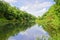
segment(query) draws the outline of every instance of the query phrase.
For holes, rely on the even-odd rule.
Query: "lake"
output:
[[[0,40],[48,40],[49,36],[50,37],[48,33],[48,32],[45,31],[41,25],[40,26],[37,24],[33,22],[22,23],[18,22],[16,23],[6,23],[2,25],[1,23],[0,32]]]
[[[37,24],[34,25],[29,28],[28,28],[25,30],[18,33],[13,36],[11,36],[7,39],[10,40],[48,40],[49,36],[49,34],[44,30],[42,26],[40,26]]]

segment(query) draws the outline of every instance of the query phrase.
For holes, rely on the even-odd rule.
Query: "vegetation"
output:
[[[8,3],[4,1],[0,1],[0,40],[7,40],[8,37],[12,35],[16,34],[20,31],[26,30],[27,28],[32,26],[33,25],[34,25],[36,17],[24,11],[22,11],[19,9],[15,7],[13,7]],[[38,17],[36,21],[39,25],[42,25],[45,30],[49,33],[52,38],[48,39],[51,40],[60,40],[60,0],[53,0],[57,3],[50,7],[50,9],[48,10],[49,11],[45,13],[42,17]],[[39,40],[39,38],[36,39]]]
[[[19,9],[15,7],[13,7],[8,3],[4,1],[0,1],[0,40],[7,40],[8,37],[12,35],[16,34],[21,31],[28,29],[27,28],[32,26],[33,25],[34,25],[36,17],[24,11],[22,11]]]
[[[50,7],[50,9],[48,10],[49,11],[45,13],[42,17],[38,17],[37,21],[39,25],[42,25],[45,30],[49,33],[52,38],[52,40],[60,40],[60,0],[53,0],[57,3]]]

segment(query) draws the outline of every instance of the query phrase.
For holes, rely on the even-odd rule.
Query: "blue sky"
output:
[[[26,11],[31,14],[37,16],[42,16],[47,10],[48,12],[49,7],[54,4],[54,1],[52,0],[4,0],[9,3],[13,6],[15,6],[19,8],[21,10]]]

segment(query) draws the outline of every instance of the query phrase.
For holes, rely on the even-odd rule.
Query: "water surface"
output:
[[[11,36],[7,39],[10,40],[35,40],[39,39],[40,40],[45,40],[43,39],[48,40],[49,36],[47,32],[42,28],[44,27],[37,25],[39,24],[35,24],[35,25],[31,27],[26,29],[26,30],[19,32],[16,36],[16,34],[13,36]]]

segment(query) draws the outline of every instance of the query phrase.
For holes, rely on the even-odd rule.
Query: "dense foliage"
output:
[[[60,0],[53,0],[57,3],[50,7],[50,9],[48,10],[49,11],[45,13],[42,17],[38,17],[38,18],[37,22],[41,25],[42,25],[45,30],[51,35],[52,39],[50,40],[60,40],[60,7],[59,3],[60,5]]]
[[[8,20],[21,20],[19,19],[26,20],[35,19],[35,16],[32,15],[27,13],[27,12],[22,11],[19,9],[15,7],[10,6],[9,4],[3,1],[0,1],[0,17],[3,17],[7,19]]]
[[[24,11],[22,11],[19,9],[15,7],[13,7],[8,3],[4,1],[0,1],[0,40],[7,40],[8,37],[15,34],[16,32],[16,34],[20,31],[26,30],[27,28],[32,26],[35,22],[36,17]]]

